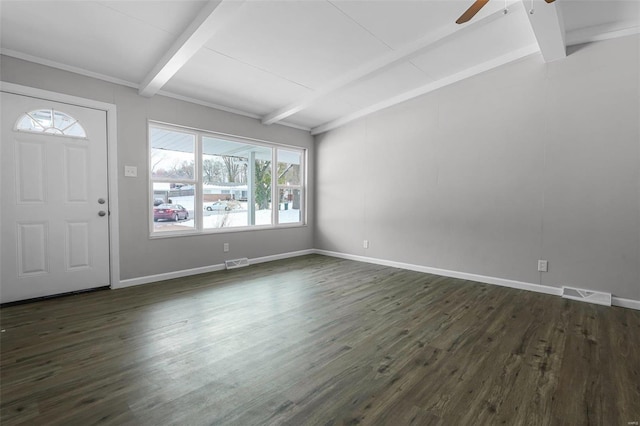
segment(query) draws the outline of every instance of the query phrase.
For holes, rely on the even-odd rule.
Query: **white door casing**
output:
[[[3,303],[81,290],[109,285],[109,240],[107,162],[107,124],[105,111],[8,93],[0,93],[2,109],[2,139],[1,214],[2,222],[0,300]],[[78,138],[58,135],[17,131],[15,127],[17,120],[25,113],[41,109],[52,109],[63,112],[78,120],[86,132],[88,138]],[[104,216],[99,215],[100,211],[106,212]]]

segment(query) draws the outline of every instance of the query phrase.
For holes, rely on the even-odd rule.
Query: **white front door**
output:
[[[0,302],[4,303],[82,290],[109,285],[109,253],[106,112],[78,106],[7,93],[0,93],[1,121],[1,192],[0,199],[1,239]]]

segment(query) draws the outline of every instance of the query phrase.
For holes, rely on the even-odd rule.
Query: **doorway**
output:
[[[107,111],[30,95],[2,92],[0,101],[2,106],[1,196],[2,239],[0,246],[2,257],[0,273],[0,302],[5,303],[112,285],[110,238],[114,224],[109,215],[114,206],[110,196],[107,131],[108,127]]]

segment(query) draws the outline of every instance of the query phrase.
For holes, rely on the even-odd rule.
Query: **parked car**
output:
[[[230,211],[235,209],[239,209],[242,207],[239,201],[233,200],[221,200],[217,201],[208,203],[206,201],[203,205],[204,210],[211,211]]]
[[[188,219],[189,215],[187,210],[182,206],[178,204],[160,204],[154,208],[154,221],[163,220],[170,220],[177,221],[181,220]]]
[[[165,203],[165,200],[161,198],[155,198],[153,204],[154,206],[158,206]]]
[[[228,202],[222,201],[215,201],[217,202],[208,203],[204,203],[204,209],[208,211],[229,211],[233,208],[232,207]]]

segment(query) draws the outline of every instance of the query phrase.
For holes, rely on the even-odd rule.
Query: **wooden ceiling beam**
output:
[[[160,59],[139,85],[139,94],[146,97],[152,97],[197,53],[230,18],[243,4],[244,0],[209,0],[196,17],[178,38],[174,42],[170,48]]]
[[[564,24],[557,2],[551,3],[547,3],[541,0],[534,0],[534,12],[530,14],[531,4],[531,0],[522,0],[523,4],[528,11],[527,15],[541,52],[545,62],[550,62],[561,59],[566,58],[566,48]]]
[[[417,97],[479,74],[526,57],[539,52],[538,45],[534,43],[529,45],[488,61],[479,64],[433,82],[416,88],[379,102],[355,112],[318,126],[311,129],[311,135],[317,135],[339,127],[350,122],[381,110]]]
[[[387,54],[362,65],[318,88],[308,95],[262,117],[262,123],[268,125],[281,121],[292,115],[305,109],[312,105],[320,99],[344,87],[358,83],[393,66],[404,62],[455,37],[460,36],[481,26],[486,25],[496,19],[500,18],[503,14],[502,9],[483,18],[473,20],[463,26],[458,25],[452,20],[450,24],[437,33],[428,35],[397,50],[393,50]]]

